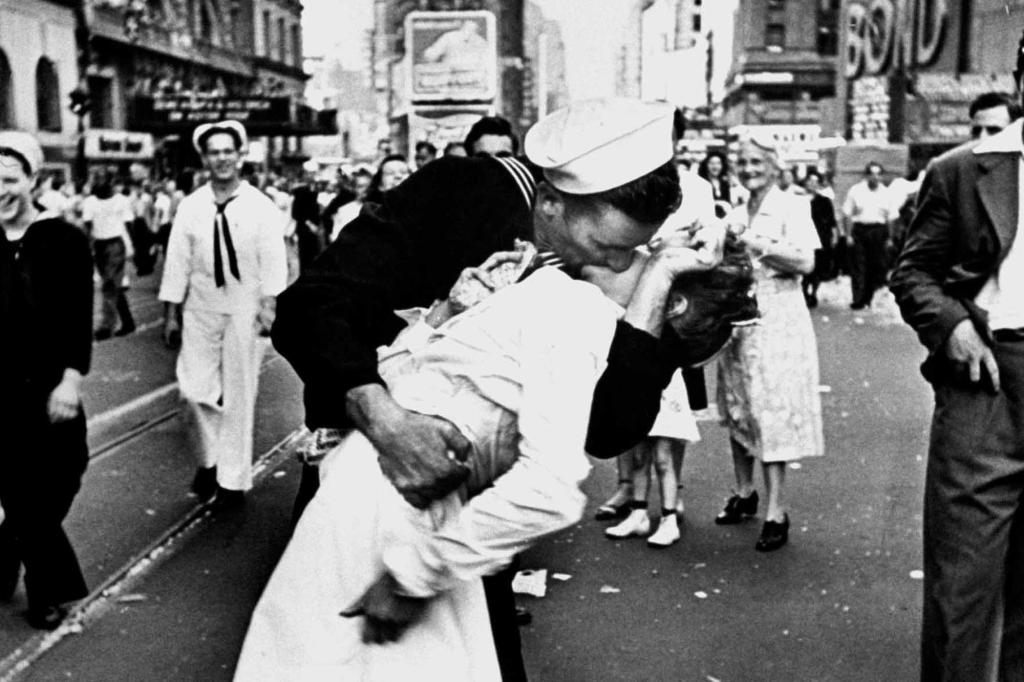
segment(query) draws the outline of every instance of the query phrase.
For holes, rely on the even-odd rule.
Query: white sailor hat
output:
[[[601,98],[576,102],[551,114],[535,124],[525,136],[524,150],[529,159],[543,169],[547,181],[560,190],[570,194],[594,194],[626,184],[656,169],[674,157],[672,133],[674,106],[663,102],[649,102],[626,98]]]
[[[223,132],[236,137],[239,142],[239,150],[245,152],[248,145],[248,140],[247,133],[243,125],[239,122],[235,120],[224,120],[219,122],[202,124],[196,127],[193,132],[192,139],[193,146],[197,153],[203,154],[203,144],[208,136],[216,132]]]
[[[20,131],[1,131],[0,136],[0,148],[5,148],[11,152],[28,166],[28,174],[32,175],[39,171],[44,159],[42,148],[34,136],[28,133]]]

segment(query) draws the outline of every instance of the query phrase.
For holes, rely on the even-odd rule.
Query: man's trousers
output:
[[[996,344],[994,350],[999,366],[1001,390],[997,395],[954,378],[937,384],[926,481],[924,513],[924,593],[921,682],[1000,680],[1004,682],[1024,680],[1024,470],[1024,340]]]
[[[51,425],[45,411],[45,402],[35,404],[28,410],[7,406],[2,417],[7,427],[3,430],[6,442],[0,457],[0,503],[5,517],[0,527],[0,583],[12,582],[22,564],[25,568],[25,584],[30,607],[38,609],[84,598],[88,593],[76,555],[62,527],[62,523],[78,491],[88,460],[85,417],[81,412],[71,420]]]
[[[884,224],[854,223],[852,230],[853,244],[851,262],[851,273],[852,303],[857,306],[865,306],[870,305],[874,293],[886,283],[888,262],[887,264],[886,244],[889,238],[888,227]]]
[[[204,468],[217,466],[217,482],[223,489],[248,491],[252,484],[253,435],[259,370],[265,347],[259,336],[255,310],[231,315],[191,309],[186,305],[183,315],[181,348],[177,364],[177,374],[181,396],[185,399],[191,423],[190,432],[197,438],[198,465]]]

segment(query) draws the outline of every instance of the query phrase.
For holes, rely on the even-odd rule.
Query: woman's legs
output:
[[[627,513],[633,497],[634,488],[633,483],[633,450],[630,450],[616,457],[618,477],[618,486],[610,498],[599,507],[595,515],[595,520],[608,520],[619,519]]]
[[[768,501],[764,524],[758,541],[755,546],[756,550],[764,552],[773,551],[782,547],[788,542],[789,519],[782,504],[782,496],[785,474],[785,462],[763,463],[763,473],[765,481]]]
[[[650,466],[651,456],[649,440],[645,440],[619,457],[627,459],[630,464],[632,499],[628,504],[630,509],[629,515],[620,523],[605,530],[606,536],[613,538],[623,538],[636,535],[646,535],[650,529],[650,522],[646,511],[648,494],[651,486],[650,473]]]
[[[669,546],[679,539],[678,516],[682,503],[679,493],[679,480],[683,457],[685,453],[685,441],[666,438],[655,438],[653,442],[654,467],[658,476],[659,489],[662,505],[662,511],[658,529],[648,540],[648,544],[659,547]]]
[[[785,462],[780,462],[762,463],[762,470],[766,488],[767,504],[765,519],[771,521],[781,522],[784,517],[785,509],[782,503],[785,475]]]
[[[730,439],[731,448],[734,467],[734,473],[736,481],[736,494],[744,498],[749,497],[754,491],[753,477],[754,459],[748,452],[745,447],[733,439]]]

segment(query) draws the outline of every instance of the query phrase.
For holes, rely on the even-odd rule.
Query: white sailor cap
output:
[[[17,158],[28,166],[28,175],[32,175],[39,171],[44,159],[42,148],[34,136],[26,132],[18,131],[0,131],[0,147],[13,152],[12,156]]]
[[[206,138],[216,132],[223,132],[236,137],[239,143],[239,150],[245,152],[248,145],[248,140],[247,133],[243,125],[239,122],[235,120],[224,120],[219,122],[202,124],[196,127],[193,132],[192,139],[193,146],[197,153],[203,154],[203,144]]]
[[[576,102],[538,121],[525,136],[524,150],[529,159],[543,169],[547,181],[560,190],[570,194],[595,194],[626,184],[656,169],[672,159],[674,154],[672,134],[674,106],[663,102],[648,102],[627,98],[601,98]]]

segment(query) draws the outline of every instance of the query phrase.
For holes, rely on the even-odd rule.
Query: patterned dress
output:
[[[736,328],[732,339],[718,360],[718,405],[723,424],[729,428],[730,436],[755,457],[764,462],[784,462],[824,454],[816,340],[810,317],[802,294],[799,276],[783,272],[755,260],[756,290],[761,317],[756,325]],[[810,252],[820,246],[807,201],[774,188],[769,190],[756,214],[749,217],[746,207],[739,207],[732,215],[732,220],[743,222],[756,234],[791,244]]]

